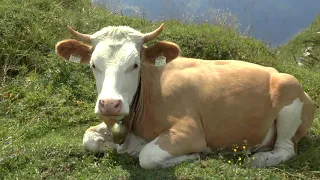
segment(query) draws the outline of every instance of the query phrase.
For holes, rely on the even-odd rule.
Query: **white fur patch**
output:
[[[93,72],[96,80],[96,84],[98,92],[98,96],[95,109],[95,113],[99,115],[99,100],[110,99],[119,99],[123,102],[121,111],[120,109],[120,114],[129,114],[129,106],[137,89],[139,82],[139,69],[137,68],[133,69],[135,64],[140,64],[140,58],[139,54],[141,49],[137,48],[133,42],[123,42],[121,46],[112,46],[118,43],[115,39],[105,39],[105,41],[101,42],[96,46],[91,58],[91,63],[96,65],[94,70],[93,68]]]
[[[142,39],[143,35],[142,33],[130,27],[126,26],[109,26],[101,29],[101,30],[94,33],[91,38],[93,44],[97,44],[98,42],[107,38],[122,39],[128,38],[126,37],[129,36],[135,41],[142,43]]]
[[[154,144],[157,142],[158,138],[158,137],[152,141],[145,146],[141,151],[139,157],[140,166],[145,169],[152,169],[157,167],[161,167],[164,168],[173,166],[182,162],[187,161],[194,160],[199,158],[199,154],[197,153],[186,155],[179,156],[175,157],[166,151],[160,148],[158,144]]]
[[[139,80],[139,68],[133,68],[140,64],[140,57],[141,49],[143,44],[144,34],[128,26],[109,26],[98,31],[91,35],[91,40],[94,50],[91,56],[90,64],[94,64],[96,68],[92,68],[96,82],[98,96],[95,108],[95,113],[100,115],[99,104],[99,100],[112,99],[120,99],[122,102],[122,108],[119,113],[121,115],[125,115],[129,113],[129,106],[138,86]]]
[[[277,119],[277,125],[276,123],[277,131],[277,142],[286,139],[293,137],[297,129],[302,122],[301,115],[302,117],[303,102],[301,102],[299,98],[298,98],[293,101],[293,103],[284,107],[280,110],[279,115]]]

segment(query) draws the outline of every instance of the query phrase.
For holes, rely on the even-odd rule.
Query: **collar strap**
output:
[[[137,109],[138,102],[140,97],[141,85],[141,78],[140,76],[139,83],[137,89],[137,90],[130,105],[130,111],[132,111],[133,109],[134,113],[135,113]]]

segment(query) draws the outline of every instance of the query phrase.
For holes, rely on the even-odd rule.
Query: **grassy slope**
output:
[[[67,177],[73,179],[91,179],[130,178],[134,179],[151,178],[208,178],[217,177],[226,179],[234,177],[242,179],[246,177],[251,178],[264,179],[312,178],[319,177],[320,165],[320,125],[318,121],[314,123],[311,133],[301,143],[299,147],[300,155],[292,160],[276,168],[258,169],[245,168],[235,162],[227,163],[228,159],[235,160],[231,157],[221,157],[214,154],[207,159],[190,163],[185,163],[173,168],[154,171],[142,170],[136,159],[111,153],[107,156],[99,157],[84,154],[82,147],[82,135],[87,128],[100,122],[93,113],[96,92],[92,75],[87,66],[74,66],[65,63],[54,54],[54,44],[62,39],[71,38],[65,28],[68,24],[82,32],[91,33],[105,26],[112,25],[128,25],[144,32],[152,30],[159,25],[137,19],[116,16],[98,8],[91,7],[89,1],[69,0],[3,0],[0,8],[0,40],[0,69],[2,73],[6,69],[8,77],[1,87],[0,92],[0,178],[13,179],[17,177],[25,179],[37,179],[41,178],[60,179]],[[264,44],[253,39],[239,36],[231,30],[213,26],[203,25],[184,25],[177,22],[165,22],[165,30],[159,39],[163,39],[175,42],[180,45],[185,56],[212,59],[240,59],[265,65],[273,66],[283,72],[291,73],[297,77],[314,100],[318,101],[320,89],[320,75],[307,69],[296,67],[282,61],[265,48]]]
[[[301,31],[286,44],[278,48],[279,58],[280,60],[290,64],[296,64],[296,63],[293,58],[292,53],[296,56],[296,58],[300,58],[303,57],[303,53],[305,50],[306,46],[304,43],[305,40],[309,40],[311,36],[313,36],[315,33],[320,31],[320,14],[319,14],[309,27]],[[313,69],[318,72],[320,71],[319,69],[318,69]],[[291,54],[290,48],[292,50]],[[319,52],[319,49],[315,49],[318,50]]]

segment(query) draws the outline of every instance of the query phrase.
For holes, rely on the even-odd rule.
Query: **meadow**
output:
[[[240,34],[231,27],[203,24],[186,24],[173,20],[164,21],[165,29],[158,39],[176,42],[181,48],[183,56],[207,59],[236,59],[273,67],[282,72],[289,73],[298,78],[305,90],[316,103],[316,115],[312,128],[305,138],[301,141],[298,149],[299,155],[287,162],[275,167],[257,169],[243,166],[238,156],[222,156],[218,154],[212,154],[197,161],[184,163],[172,168],[153,170],[143,170],[139,165],[138,160],[125,155],[119,155],[112,152],[99,156],[86,153],[82,146],[82,139],[84,131],[89,127],[101,122],[94,112],[94,104],[97,95],[93,76],[88,66],[77,66],[65,63],[55,54],[54,47],[57,42],[64,39],[72,38],[66,28],[68,24],[81,32],[92,33],[106,26],[127,25],[143,32],[148,32],[158,27],[161,22],[152,22],[137,18],[124,17],[94,6],[87,0],[2,0],[0,8],[0,167],[0,179],[214,179],[320,179],[320,125],[319,121],[320,93],[320,80],[319,65],[317,61],[309,60],[302,61],[306,66],[298,66],[292,55],[302,56],[305,48],[305,40],[316,36],[320,26],[320,16],[316,17],[314,23],[307,29],[300,33],[286,44],[276,49],[269,49],[264,42]],[[315,47],[312,54],[319,54],[320,50]]]

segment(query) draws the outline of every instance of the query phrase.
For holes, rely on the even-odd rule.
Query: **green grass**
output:
[[[313,43],[315,46],[312,51],[315,56],[316,56],[317,62],[312,63],[310,68],[314,71],[319,72],[320,72],[320,56],[319,58],[320,52],[320,33],[316,33],[320,31],[320,13],[315,19],[314,21],[308,28],[301,31],[286,44],[278,48],[277,50],[279,54],[279,58],[280,60],[290,64],[296,64],[296,63],[292,54],[293,53],[296,58],[303,58],[308,61],[310,58],[304,56],[303,54],[305,51],[306,47],[310,47]],[[312,43],[311,44],[310,40],[314,40],[317,39],[316,41],[312,41]],[[302,61],[303,63],[306,61]],[[305,63],[306,65],[309,63]]]
[[[0,80],[1,84],[0,93],[0,179],[154,179],[213,179],[275,179],[320,178],[320,134],[319,109],[317,109],[316,119],[308,136],[301,141],[299,148],[300,155],[277,167],[258,169],[243,167],[234,160],[238,157],[211,155],[200,161],[185,163],[169,169],[149,170],[141,169],[137,160],[128,156],[120,155],[111,152],[104,156],[95,156],[85,153],[82,147],[82,135],[87,128],[100,122],[93,112],[96,95],[95,83],[92,74],[87,66],[76,66],[67,64],[55,55],[54,47],[57,42],[71,37],[65,26],[70,25],[82,32],[92,33],[105,26],[112,25],[127,25],[145,32],[155,29],[160,23],[156,24],[138,19],[118,16],[97,7],[92,7],[89,0],[3,0],[0,7]],[[319,107],[320,81],[320,75],[316,70],[305,67],[297,67],[288,52],[288,47],[295,47],[299,45],[300,40],[293,39],[288,46],[281,47],[281,53],[278,57],[261,42],[248,37],[241,36],[231,29],[208,25],[188,25],[175,21],[166,21],[164,31],[158,40],[167,40],[180,44],[184,56],[208,59],[238,59],[275,67],[280,71],[295,75]],[[232,159],[232,163],[227,162]]]

